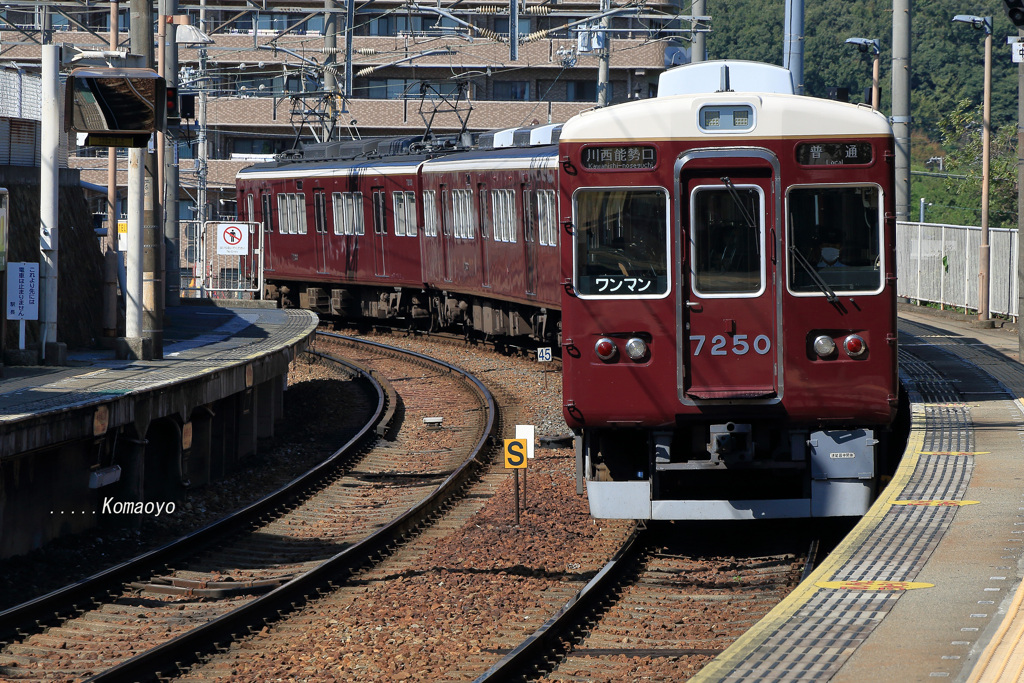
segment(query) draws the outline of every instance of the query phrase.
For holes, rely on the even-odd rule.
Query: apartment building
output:
[[[204,33],[175,30],[178,68],[174,76],[182,98],[182,123],[169,137],[180,176],[179,218],[193,217],[198,188],[207,199],[206,218],[234,215],[234,176],[239,168],[300,144],[335,137],[436,133],[489,130],[563,121],[597,104],[602,82],[607,83],[606,103],[655,96],[658,76],[667,66],[689,62],[689,36],[694,24],[677,3],[550,0],[512,4],[449,0],[423,5],[390,1],[354,3],[299,0],[287,7],[255,2],[180,2],[173,12]],[[63,43],[73,52],[110,50],[111,2],[6,4],[0,10],[0,66],[27,71],[38,70],[42,43]],[[81,170],[82,180],[95,186],[107,185],[107,148],[75,147],[72,139],[67,164]],[[127,50],[130,3],[117,4],[118,47]],[[127,183],[125,150],[119,150],[118,186]],[[153,6],[154,38],[160,16]]]

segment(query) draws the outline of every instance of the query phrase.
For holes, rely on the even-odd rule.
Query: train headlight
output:
[[[821,335],[814,339],[813,346],[814,350],[820,357],[824,358],[832,355],[836,349],[835,341],[829,336],[825,335]]]
[[[851,357],[856,358],[861,356],[866,352],[867,348],[866,343],[863,338],[858,335],[852,334],[847,337],[844,342],[844,347],[847,354]]]
[[[625,345],[626,352],[630,359],[637,361],[643,360],[647,353],[647,345],[641,338],[630,338]]]
[[[617,355],[617,348],[613,340],[606,337],[602,337],[595,343],[595,353],[602,361],[610,361]]]

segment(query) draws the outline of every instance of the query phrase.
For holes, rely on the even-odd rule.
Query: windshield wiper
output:
[[[826,296],[827,300],[831,303],[836,303],[838,298],[835,292],[828,283],[823,280],[817,271],[801,252],[793,245],[790,245],[788,249],[793,256],[795,261],[801,265],[811,277],[812,280]]]
[[[755,254],[759,256],[759,242],[756,237],[759,232],[759,227],[757,223],[749,212],[738,193],[730,177],[721,177],[720,179],[728,190],[734,203],[741,213],[743,218],[747,225],[755,234],[754,247],[755,245]]]

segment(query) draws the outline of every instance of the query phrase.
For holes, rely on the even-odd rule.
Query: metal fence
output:
[[[899,296],[925,303],[934,303],[944,307],[978,310],[980,227],[942,224],[898,222],[896,232],[897,270],[897,292]],[[989,281],[990,313],[1018,316],[1017,251],[1017,230],[990,227],[989,238],[991,258]]]
[[[197,221],[180,221],[180,256],[181,296],[188,298],[221,298],[244,299],[262,298],[262,282],[261,233],[255,224],[243,223],[230,223],[241,230],[242,252],[224,253],[223,237],[218,235],[217,228],[228,223],[211,221],[204,224]]]

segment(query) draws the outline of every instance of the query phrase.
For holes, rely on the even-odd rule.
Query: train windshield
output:
[[[761,218],[763,214],[761,189],[757,187],[745,186],[737,187],[727,177],[725,186],[701,187],[694,190],[691,202],[691,228],[692,264],[695,290],[699,295],[732,294],[754,295],[761,292],[764,280],[763,242]]]
[[[576,225],[575,242],[575,285],[579,295],[627,297],[634,296],[662,296],[668,292],[668,193],[664,188],[616,189],[579,190],[574,196]]]
[[[834,292],[878,292],[882,289],[880,189],[873,186],[821,186],[792,188],[788,194],[789,262],[789,288],[795,293],[814,293],[834,296]]]

